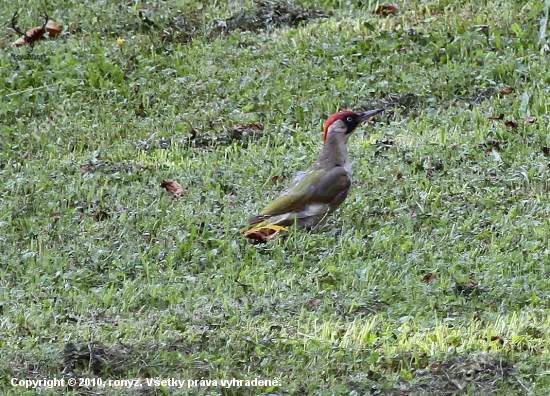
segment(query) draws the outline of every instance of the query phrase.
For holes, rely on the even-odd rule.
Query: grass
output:
[[[11,385],[11,378],[31,379],[83,377],[115,380],[141,378],[140,394],[547,394],[550,388],[549,232],[548,39],[546,35],[549,4],[537,1],[397,1],[398,13],[386,16],[374,13],[379,3],[324,0],[296,3],[234,1],[228,2],[93,2],[49,1],[46,13],[66,27],[62,37],[37,43],[32,54],[45,56],[46,60],[24,59],[29,48],[8,48],[16,38],[7,28],[0,39],[5,50],[0,55],[0,117],[2,121],[0,147],[0,388],[5,395],[38,394],[136,394],[136,388],[92,386],[27,389]],[[309,165],[320,149],[323,120],[339,108],[368,109],[384,105],[385,115],[354,133],[350,145],[354,171],[354,189],[342,207],[314,232],[292,230],[266,245],[252,246],[238,230],[284,187],[291,176]],[[277,385],[232,387],[200,383],[191,389],[165,385],[148,386],[146,378],[186,380],[277,380]],[[32,0],[20,13],[19,25],[27,29],[39,24],[43,3]],[[177,200],[158,186],[165,179],[178,181],[187,193]],[[264,123],[263,131],[233,131],[234,124]],[[9,21],[16,8],[0,7],[1,20]],[[277,185],[273,176],[288,179]]]

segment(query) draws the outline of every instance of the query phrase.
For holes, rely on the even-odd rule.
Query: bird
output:
[[[299,172],[285,191],[270,203],[257,215],[248,220],[248,226],[244,229],[246,236],[256,230],[267,229],[280,230],[288,226],[295,225],[299,228],[313,229],[329,214],[336,210],[348,196],[352,182],[352,171],[348,151],[348,141],[352,133],[360,124],[383,111],[383,107],[363,112],[356,112],[349,110],[342,110],[330,116],[324,126],[324,143],[322,151],[314,163],[304,172]]]

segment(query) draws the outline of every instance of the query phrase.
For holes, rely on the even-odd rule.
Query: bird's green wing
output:
[[[281,214],[299,211],[305,209],[306,206],[312,204],[330,204],[336,200],[343,194],[345,196],[351,185],[351,179],[349,174],[341,167],[336,167],[330,170],[320,169],[310,170],[300,177],[296,178],[286,191],[264,208],[259,215],[254,217],[249,220],[250,224]]]

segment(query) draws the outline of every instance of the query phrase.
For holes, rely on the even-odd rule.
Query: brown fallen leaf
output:
[[[24,34],[11,44],[11,47],[18,47],[27,44],[33,43],[40,40],[44,40],[44,35],[46,31],[43,27],[36,27],[25,32],[27,39]]]
[[[530,123],[529,124],[535,123],[536,119],[535,118],[527,117],[526,119],[525,117],[523,121],[526,123]]]
[[[261,244],[265,243],[270,240],[274,239],[279,232],[286,229],[286,227],[279,226],[275,225],[269,225],[271,226],[257,227],[252,229],[246,232],[245,232],[244,236],[249,239],[251,239],[253,244]]]
[[[432,273],[428,273],[423,277],[424,281],[429,282],[427,283],[432,282],[436,280],[436,276]]]
[[[504,125],[513,128],[517,128],[519,126],[519,122],[517,121],[511,120],[507,120],[509,121],[505,121]]]
[[[308,304],[310,305],[308,306],[314,307],[319,305],[322,301],[321,299],[315,298],[311,300],[310,300]]]
[[[12,28],[16,33],[20,34],[20,36],[16,41],[11,44],[11,47],[18,47],[27,44],[33,45],[37,41],[45,39],[44,35],[47,31],[52,39],[56,37],[63,31],[63,26],[55,21],[49,19],[48,15],[43,16],[45,21],[43,25],[38,27],[33,28],[23,33],[16,24],[19,16],[17,12],[12,16],[11,24]]]
[[[271,181],[276,185],[277,185],[285,180],[285,177],[281,175],[276,175],[271,177]]]
[[[243,124],[237,124],[232,126],[232,130],[237,131],[243,131],[248,129],[257,130],[255,131],[263,130],[264,128],[264,124],[259,122],[255,122],[257,123]]]
[[[135,111],[136,116],[143,117],[147,116],[147,111],[146,111],[144,106],[143,103],[140,103]]]
[[[504,344],[505,341],[504,340],[501,336],[497,335],[493,335],[495,336],[491,336],[490,340],[493,342],[495,342],[495,341],[501,344]]]
[[[185,190],[184,189],[179,183],[169,180],[163,180],[160,186],[164,188],[175,196],[177,197],[181,197],[185,194]]]
[[[503,95],[507,95],[511,94],[515,92],[515,89],[511,87],[507,87],[509,88],[505,88],[501,90],[501,94]]]
[[[504,119],[504,115],[505,114],[501,113],[497,116],[490,116],[489,119],[492,120],[500,120]]]
[[[94,216],[94,219],[97,221],[102,221],[107,219],[110,217],[108,213],[107,212],[103,210],[99,210]]]
[[[489,149],[488,152],[492,151],[493,148],[499,149],[499,150],[504,146],[508,144],[509,142],[507,139],[503,140],[490,139],[483,143],[480,143],[480,146],[484,148]]]
[[[50,38],[54,38],[58,36],[63,30],[63,26],[57,22],[52,20],[48,20],[47,25],[46,23],[45,29],[48,31]]]
[[[398,13],[398,7],[394,5],[380,5],[375,11],[374,13],[383,16],[387,16]]]
[[[469,282],[465,283],[459,282],[455,280],[455,284],[454,289],[457,294],[469,295],[477,291],[481,291],[481,290],[478,283],[475,279],[470,279]]]

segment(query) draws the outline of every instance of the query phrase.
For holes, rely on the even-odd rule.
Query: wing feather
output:
[[[324,204],[332,206],[331,203],[339,204],[345,197],[351,185],[351,175],[342,167],[338,166],[326,172],[319,169],[311,170],[297,176],[286,191],[264,208],[259,215],[255,216],[249,220],[249,224],[253,224],[284,213],[298,212],[305,209],[308,205],[317,204]]]

